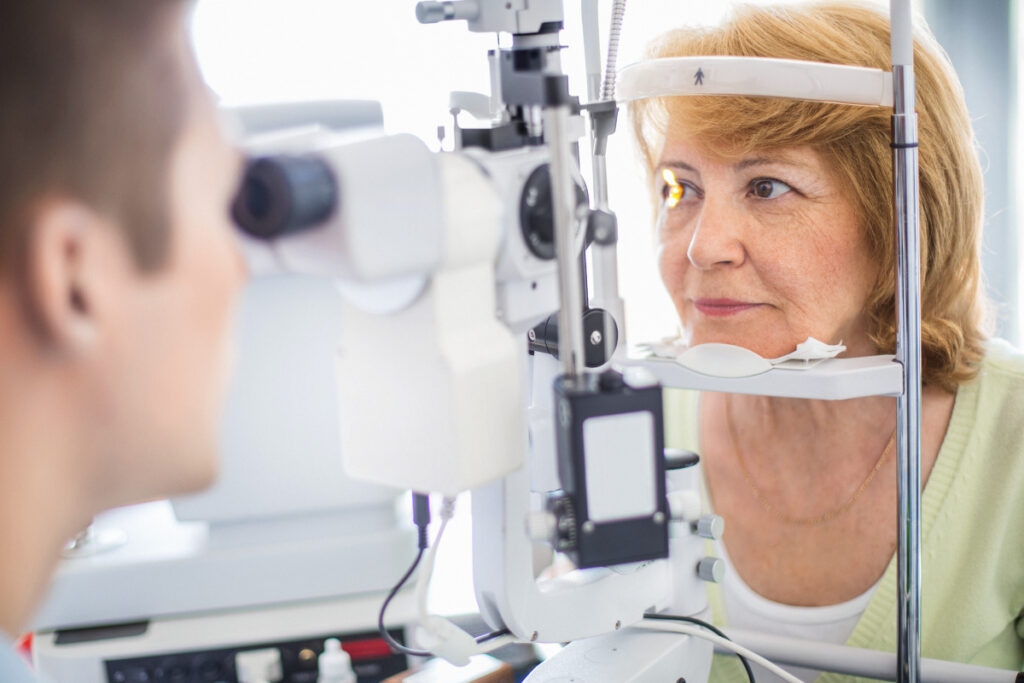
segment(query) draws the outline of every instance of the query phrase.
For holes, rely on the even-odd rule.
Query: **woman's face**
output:
[[[678,312],[689,345],[718,342],[744,346],[767,358],[782,356],[810,336],[829,343],[845,342],[848,355],[866,355],[876,352],[869,339],[864,306],[877,275],[856,212],[816,152],[808,148],[791,148],[726,159],[712,155],[686,139],[667,140],[654,178],[663,186],[657,227],[661,276]]]

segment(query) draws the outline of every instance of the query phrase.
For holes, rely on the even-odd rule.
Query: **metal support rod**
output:
[[[613,319],[619,321],[618,340],[620,348],[626,348],[624,306],[619,292],[617,250],[617,244],[604,245],[594,244],[590,247],[591,259],[591,269],[593,276],[593,305],[604,308],[611,313],[608,323]],[[607,168],[607,158],[605,154],[594,154],[592,162],[595,208],[605,211],[609,211]],[[603,336],[606,341],[605,358],[611,358],[615,350],[610,344],[613,337],[611,330],[606,329]]]
[[[581,0],[582,32],[587,81],[588,102],[594,102],[599,99],[602,79],[602,67],[600,55],[600,30],[598,13],[599,5],[599,0]]]
[[[891,32],[893,63],[894,109],[892,122],[893,144],[893,170],[897,251],[897,311],[898,319],[896,356],[903,367],[903,390],[898,403],[898,642],[898,683],[919,683],[921,678],[920,615],[921,580],[920,511],[921,482],[920,459],[921,391],[922,385],[921,342],[920,269],[917,122],[909,0],[893,0],[891,6]]]
[[[559,355],[566,377],[575,377],[580,375],[584,366],[583,313],[583,304],[580,278],[581,272],[577,250],[576,231],[578,223],[575,211],[575,184],[571,174],[573,162],[568,133],[569,121],[569,111],[567,106],[559,105],[543,109],[543,126],[550,153],[550,169],[556,254],[558,265],[560,302],[559,319]]]
[[[797,666],[855,676],[890,681],[896,680],[899,660],[895,654],[820,642],[815,642],[772,634],[726,628],[726,633],[733,641],[754,651],[775,663],[784,666]],[[1018,672],[930,659],[921,659],[921,679],[923,683],[1015,683],[1018,679]],[[726,649],[716,646],[716,652],[727,653]]]

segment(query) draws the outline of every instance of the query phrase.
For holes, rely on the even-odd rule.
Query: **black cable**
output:
[[[410,648],[396,641],[387,630],[384,623],[386,610],[390,603],[416,570],[428,546],[427,528],[430,522],[429,498],[427,494],[413,492],[413,518],[418,530],[418,552],[411,565],[395,586],[391,590],[383,603],[378,616],[378,629],[385,642],[397,653],[420,657],[430,657],[434,656],[432,652]],[[502,629],[476,636],[475,641],[480,644],[510,633],[509,629]]]
[[[666,614],[652,613],[648,613],[644,615],[644,619],[675,621],[690,623],[702,627],[723,638],[732,642],[732,639],[719,629],[708,622],[692,617]],[[746,658],[741,655],[735,654],[744,668],[750,683],[755,683],[755,678],[752,670]]]
[[[418,530],[418,552],[410,567],[392,589],[382,605],[378,617],[378,628],[382,637],[395,652],[412,656],[429,657],[433,654],[424,650],[416,650],[405,646],[394,639],[387,630],[384,623],[385,614],[387,607],[415,571],[419,564],[428,546],[428,539],[427,530],[430,523],[429,495],[413,491],[412,498],[413,520]]]
[[[397,653],[420,657],[433,657],[433,653],[428,651],[409,648],[395,640],[387,630],[384,623],[384,619],[387,607],[416,569],[426,549],[420,548],[412,564],[399,581],[392,589],[382,605],[378,619],[378,628],[382,637],[393,650]],[[509,629],[501,629],[476,636],[475,640],[478,644],[492,640],[510,633]]]
[[[416,650],[408,647],[396,641],[386,629],[384,621],[386,610],[389,604],[408,580],[418,566],[426,549],[421,546],[411,565],[395,586],[391,590],[381,607],[378,619],[378,628],[381,636],[393,650],[397,653],[420,657],[431,657],[433,653],[423,650]]]
[[[509,635],[510,631],[506,628],[475,636],[475,641],[479,644],[492,640],[505,635]]]

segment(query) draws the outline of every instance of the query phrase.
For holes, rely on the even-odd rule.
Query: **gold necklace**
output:
[[[766,499],[754,480],[746,464],[742,451],[739,446],[731,414],[727,404],[725,408],[726,423],[731,443],[738,460],[743,475],[751,491],[761,507],[778,519],[790,524],[808,526],[823,524],[836,518],[853,506],[861,496],[875,477],[893,446],[896,438],[896,428],[890,438],[871,471],[849,499],[838,507],[817,517],[809,518],[797,518],[789,516],[782,512]]]

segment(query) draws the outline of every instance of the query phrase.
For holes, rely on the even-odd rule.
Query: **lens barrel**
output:
[[[320,158],[305,156],[272,156],[253,159],[249,162],[239,191],[232,206],[232,217],[239,227],[248,234],[261,239],[270,239],[297,232],[319,225],[334,213],[338,203],[339,189],[335,176],[328,164]]]

